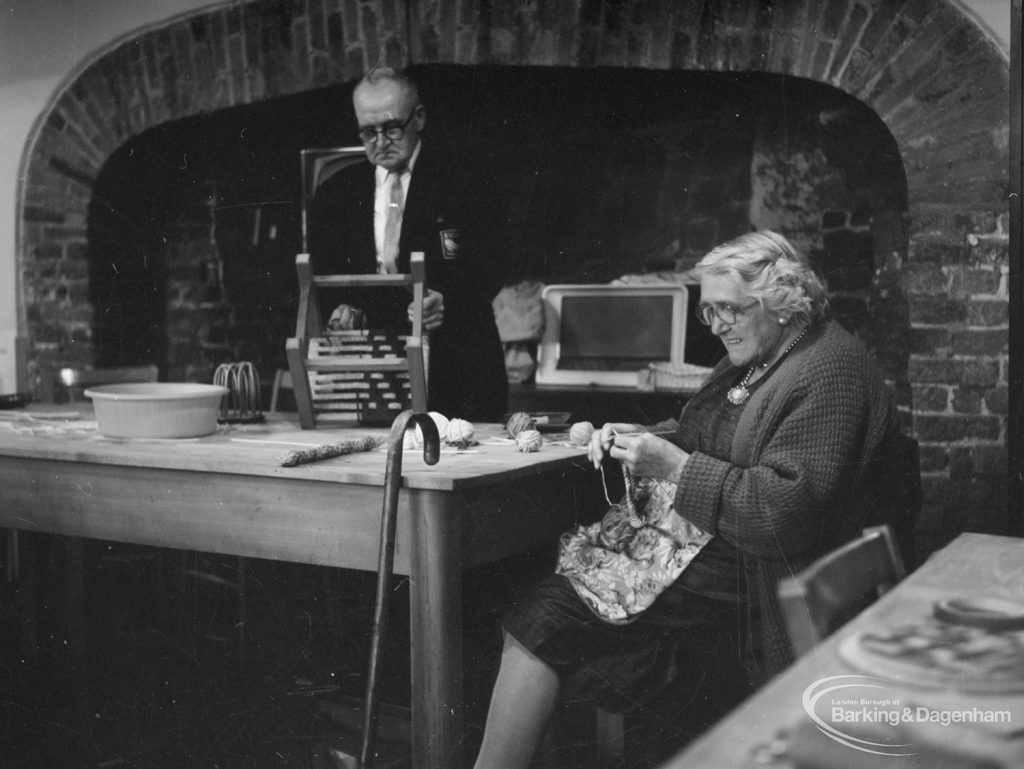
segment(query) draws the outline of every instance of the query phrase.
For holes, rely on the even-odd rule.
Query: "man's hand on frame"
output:
[[[444,312],[444,298],[442,294],[432,289],[427,289],[423,301],[423,326],[424,330],[429,331],[435,330],[441,326],[443,322]],[[408,316],[411,323],[413,319],[413,308],[411,303],[408,310]]]

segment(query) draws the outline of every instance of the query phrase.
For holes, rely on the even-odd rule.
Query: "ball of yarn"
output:
[[[525,430],[533,429],[535,425],[534,419],[527,412],[516,412],[511,415],[508,420],[506,426],[506,430],[509,437],[515,439],[519,433]]]
[[[543,440],[540,432],[533,429],[528,429],[520,432],[515,436],[516,447],[519,452],[530,453],[539,451],[541,447]]]
[[[414,429],[407,429],[403,436],[403,449],[409,450],[412,449],[418,449],[422,444],[422,433],[417,425]]]
[[[449,420],[446,433],[448,442],[453,443],[467,442],[471,441],[474,435],[474,427],[470,422],[457,418]]]
[[[575,422],[571,427],[569,433],[569,440],[573,445],[582,446],[586,446],[590,441],[595,428],[591,422],[587,421]]]
[[[442,440],[446,439],[449,423],[449,419],[439,412],[432,411],[427,413],[434,422],[437,428],[439,439]]]

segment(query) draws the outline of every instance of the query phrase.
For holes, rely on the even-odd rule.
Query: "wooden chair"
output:
[[[273,413],[277,413],[281,405],[281,396],[283,392],[288,391],[294,398],[294,386],[291,372],[287,369],[277,369],[273,383],[268,412]]]
[[[888,525],[865,528],[862,536],[823,556],[797,575],[781,581],[777,588],[777,595],[794,651],[798,657],[809,651],[839,627],[869,605],[904,577],[906,572],[893,532]]]
[[[366,151],[362,145],[354,146],[318,147],[301,149],[300,154],[301,190],[301,240],[303,252],[309,252],[309,210],[318,188],[335,174],[351,166],[366,161]]]

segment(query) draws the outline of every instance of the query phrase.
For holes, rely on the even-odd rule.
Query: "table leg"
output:
[[[463,642],[461,582],[463,565],[462,536],[464,509],[458,494],[406,489],[410,501],[411,551],[410,619],[411,623],[412,744],[414,769],[461,769],[464,761],[463,748],[465,733],[463,677]]]
[[[64,539],[67,612],[67,635],[72,660],[77,667],[85,660],[85,592],[84,585],[85,543],[83,539],[78,537],[68,537]]]
[[[38,551],[40,547],[40,536],[27,532],[21,532],[14,542],[14,546],[19,549],[18,581],[16,587],[16,592],[19,644],[23,667],[30,670],[34,669],[39,660],[38,623],[39,610],[38,569]]]

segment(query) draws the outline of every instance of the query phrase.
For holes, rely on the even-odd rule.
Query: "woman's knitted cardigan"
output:
[[[879,488],[878,477],[897,428],[894,407],[877,364],[861,343],[834,321],[812,327],[805,338],[752,394],[737,424],[728,462],[697,452],[690,454],[678,486],[675,509],[698,526],[738,547],[747,570],[751,603],[759,607],[764,661],[769,675],[778,672],[793,659],[776,596],[779,579],[799,572],[818,556],[855,536],[871,514]],[[710,379],[735,378],[740,373],[725,359],[714,368]],[[679,423],[681,433],[687,429],[685,409]],[[693,400],[710,396],[706,387]]]

